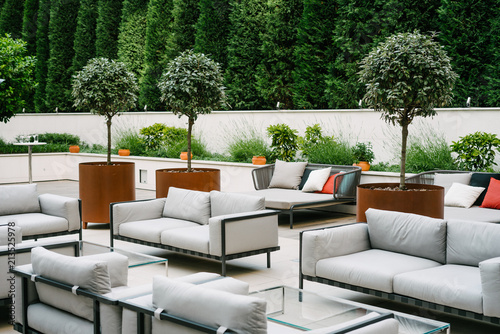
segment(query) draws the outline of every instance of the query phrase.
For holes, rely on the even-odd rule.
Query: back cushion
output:
[[[63,255],[47,250],[42,247],[34,247],[31,253],[31,259],[34,273],[41,276],[74,286],[78,286],[91,292],[99,294],[103,294],[111,292],[110,278],[108,272],[108,267],[106,262],[85,257],[74,257]],[[93,304],[90,298],[75,295],[70,292],[53,287],[43,283],[36,283],[37,292],[41,302],[92,321],[93,319]]]
[[[368,225],[371,247],[373,248],[396,252],[425,258],[442,263],[446,262],[446,221],[419,215],[406,213],[373,209],[367,209],[366,216]]]
[[[488,188],[490,180],[493,176],[494,179],[500,180],[500,174],[496,173],[472,173],[471,179],[469,185],[472,186],[477,187],[481,187],[486,188],[476,200],[473,204],[479,206],[482,204],[483,200]]]
[[[38,199],[37,186],[36,184],[29,184],[27,185],[16,185],[0,186],[0,215],[9,215],[27,213],[37,213],[41,211]]]
[[[211,191],[210,193],[211,215],[212,217],[237,213],[256,211],[265,209],[265,199],[264,197],[249,195],[234,193],[225,193],[217,191]]]
[[[224,291],[219,291],[188,283],[176,281],[162,276],[154,276],[153,281],[153,307],[164,309],[169,314],[217,328],[222,326],[241,334],[262,334],[267,333],[266,301],[256,297],[234,294]],[[154,321],[153,328],[153,333],[166,332],[167,328],[172,323],[165,321]],[[186,334],[191,331],[182,331]],[[160,331],[158,326],[163,326]]]
[[[165,206],[163,212],[163,216],[173,218],[191,221],[201,224],[207,224],[210,217],[211,208],[210,207],[210,194],[207,192],[196,191],[172,187],[170,187],[165,203]]]
[[[434,177],[434,185],[441,186],[445,188],[445,194],[446,194],[453,183],[459,183],[467,185],[469,185],[472,173],[436,173]]]
[[[288,162],[276,160],[273,174],[268,188],[300,189],[299,188],[305,169],[307,165],[307,162]]]
[[[448,220],[447,245],[447,264],[458,264],[463,265],[478,266],[479,262],[496,257],[500,257],[500,225],[490,223],[453,220]]]

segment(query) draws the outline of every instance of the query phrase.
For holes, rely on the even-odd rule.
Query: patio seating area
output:
[[[255,291],[283,285],[294,287],[299,287],[299,236],[302,231],[351,223],[355,221],[355,215],[314,210],[304,210],[295,213],[298,219],[293,230],[289,229],[289,218],[286,214],[280,216],[278,229],[280,250],[273,253],[273,264],[271,268],[263,268],[264,254],[260,254],[239,259],[228,261],[227,266],[227,276],[240,280],[249,284],[249,291]],[[460,317],[387,300],[340,288],[314,282],[307,281],[304,285],[304,290],[319,293],[323,296],[332,296],[379,307],[396,312],[401,312],[451,324],[451,333],[497,333],[499,327],[497,326]],[[154,256],[166,258],[168,262],[167,276],[172,279],[200,272],[209,272],[216,273],[220,272],[220,262],[206,259],[202,259],[181,253],[115,240],[114,246]],[[78,182],[72,181],[38,182],[38,190],[40,194],[49,193],[78,198]],[[83,230],[83,240],[109,246],[109,226],[102,224],[89,224],[88,228]],[[158,264],[141,268],[141,275],[133,278],[134,284],[150,283],[155,275],[165,276],[165,264]],[[8,323],[8,312],[1,311],[0,333],[16,333]],[[154,191],[137,189],[137,199],[148,199],[154,197]],[[60,236],[46,239],[58,241],[76,239],[75,236]]]

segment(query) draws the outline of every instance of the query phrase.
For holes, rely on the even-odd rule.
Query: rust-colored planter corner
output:
[[[214,190],[220,191],[220,169],[204,168],[196,168],[194,172],[187,173],[185,168],[175,168],[171,169],[162,169],[156,170],[156,198],[162,198],[168,196],[168,190],[170,187],[174,187],[207,192]]]
[[[444,188],[439,186],[422,184],[406,184],[408,189],[417,189],[422,191],[398,191],[379,189],[371,189],[375,188],[399,187],[399,183],[373,183],[369,184],[362,184],[357,187],[357,205],[356,222],[366,222],[366,210],[370,208],[411,213],[427,216],[434,218],[444,218]]]
[[[82,217],[83,227],[86,228],[88,223],[104,223],[109,224],[110,219],[109,204],[115,202],[135,200],[135,162],[115,162],[111,165],[106,165],[106,162],[86,162],[79,164],[79,195],[82,202]]]

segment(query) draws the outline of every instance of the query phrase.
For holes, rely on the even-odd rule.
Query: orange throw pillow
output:
[[[500,209],[500,180],[498,180],[492,177],[489,184],[486,194],[482,203],[479,207],[485,208]]]
[[[316,193],[320,193],[333,194],[334,180],[335,176],[339,174],[339,173],[329,176],[321,191],[316,192]],[[337,187],[336,191],[340,184],[340,182],[338,182]]]

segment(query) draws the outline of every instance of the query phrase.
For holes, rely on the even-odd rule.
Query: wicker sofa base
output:
[[[226,276],[226,261],[261,254],[267,254],[267,268],[271,268],[271,252],[280,250],[280,246],[273,247],[249,251],[240,253],[230,254],[218,256],[199,252],[158,243],[149,242],[142,240],[118,235],[114,235],[113,238],[116,240],[120,240],[139,244],[152,247],[158,248],[194,256],[211,259],[218,261],[220,261],[222,266],[221,273],[222,276]]]
[[[336,281],[324,278],[305,275],[300,275],[299,288],[303,290],[303,281],[306,280],[316,282],[350,290],[367,294],[393,301],[437,311],[463,317],[470,319],[491,323],[496,325],[500,325],[500,318],[485,316],[481,314],[461,309],[451,307],[439,304],[421,300],[397,294],[385,292]]]

